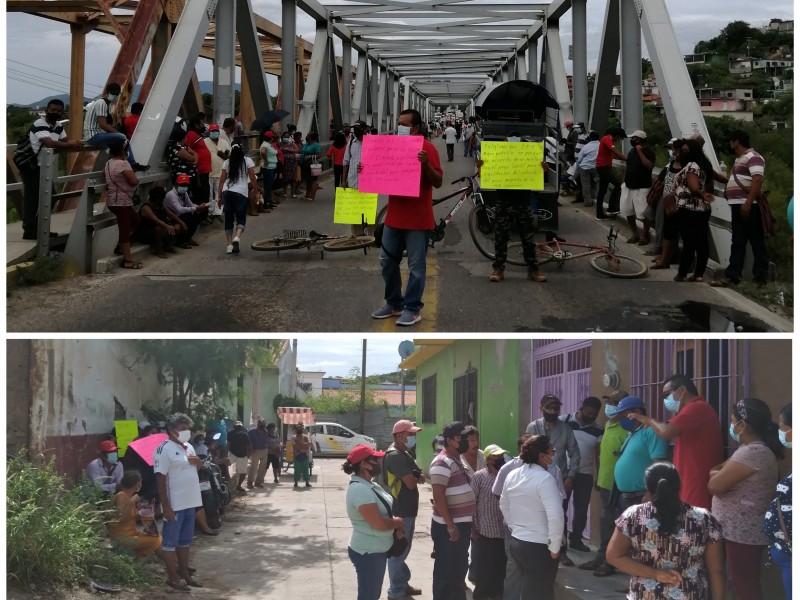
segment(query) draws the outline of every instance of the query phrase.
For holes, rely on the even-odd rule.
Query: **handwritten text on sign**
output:
[[[347,224],[356,224],[360,225],[362,222],[362,214],[365,221],[370,224],[374,224],[376,218],[378,194],[362,193],[355,189],[349,188],[336,188],[334,219],[334,223]]]
[[[417,197],[420,191],[421,167],[417,155],[422,148],[423,136],[371,135],[363,138],[361,161],[363,168],[359,175],[359,189],[363,192],[391,195]]]
[[[483,162],[481,169],[481,187],[488,189],[544,190],[544,175],[541,163],[544,155],[544,143],[538,142],[481,142],[481,158]]]

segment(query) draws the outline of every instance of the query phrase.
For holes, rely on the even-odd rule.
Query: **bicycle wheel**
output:
[[[536,258],[539,265],[548,263],[554,260],[554,253],[555,251],[553,247],[543,243],[538,243],[540,244],[536,244]]]
[[[469,227],[470,235],[475,245],[484,256],[492,260],[495,260],[495,224],[493,220],[493,211],[487,209],[485,205],[479,204],[472,208],[469,217]],[[509,241],[507,251],[507,263],[513,265],[522,266],[526,265],[523,255],[521,242],[517,241]]]
[[[590,260],[590,265],[597,271],[607,276],[618,278],[637,278],[646,274],[648,270],[647,265],[635,259],[621,255],[612,255],[603,253],[592,256]]]
[[[251,249],[258,251],[277,251],[300,248],[304,246],[306,242],[303,240],[288,238],[275,237],[270,239],[256,241],[251,244]]]
[[[326,251],[333,252],[345,251],[359,249],[374,246],[375,238],[371,236],[354,236],[345,238],[330,240],[323,245],[323,249]]]
[[[388,205],[387,203],[387,205],[380,209],[380,210],[377,214],[375,224],[383,224],[387,213]]]

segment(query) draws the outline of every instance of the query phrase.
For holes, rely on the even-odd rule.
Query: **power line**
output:
[[[8,76],[7,79],[20,82],[28,85],[42,89],[46,89],[57,92],[61,94],[66,94],[67,92],[39,83],[35,83],[16,78],[14,77]]]
[[[70,78],[61,74],[49,71],[11,59],[7,59],[7,61],[31,68],[53,75],[60,77],[69,81]],[[101,90],[105,87],[94,83],[85,82],[84,84]]]

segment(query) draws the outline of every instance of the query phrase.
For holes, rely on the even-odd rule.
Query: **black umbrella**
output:
[[[270,129],[272,125],[286,117],[290,114],[288,111],[281,109],[273,109],[262,114],[257,120],[253,122],[252,127],[253,130],[257,130],[262,132]]]

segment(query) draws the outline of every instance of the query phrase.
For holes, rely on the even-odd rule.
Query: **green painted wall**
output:
[[[435,373],[437,401],[436,410],[436,424],[419,422],[423,430],[417,434],[417,455],[420,466],[427,471],[433,456],[431,444],[444,425],[453,420],[454,408],[454,379],[463,375],[470,369],[476,369],[478,377],[477,426],[481,435],[481,448],[495,442],[514,455],[516,454],[516,441],[519,429],[520,348],[518,340],[459,340],[417,367],[418,419],[422,418],[421,394],[423,380]]]

